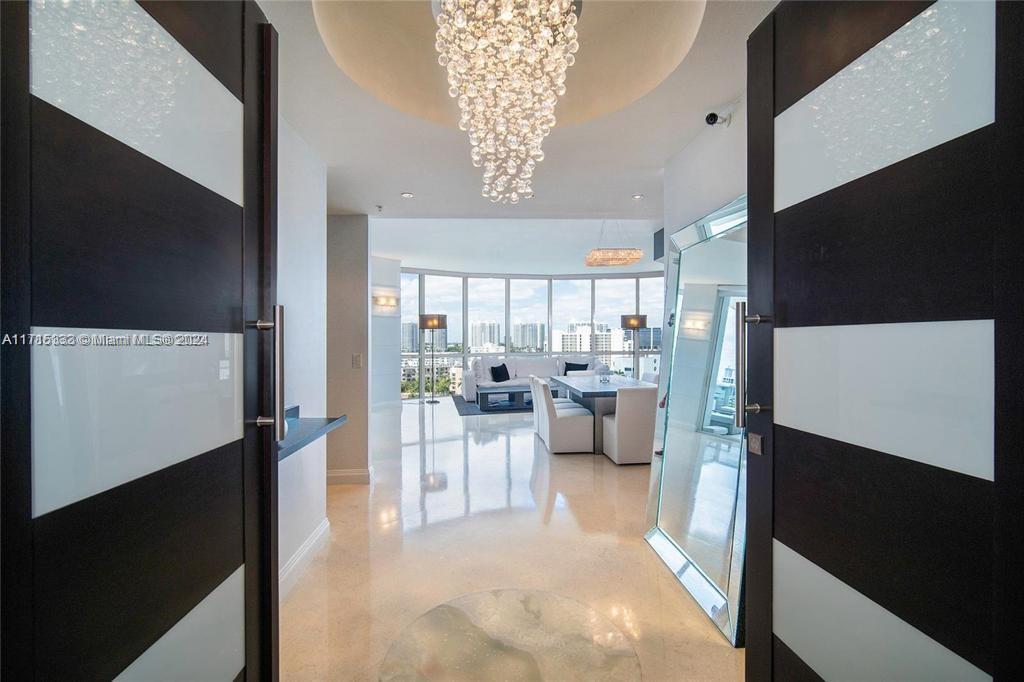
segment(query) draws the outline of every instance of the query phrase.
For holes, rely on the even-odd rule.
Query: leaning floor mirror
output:
[[[646,535],[646,540],[734,647],[743,645],[742,604],[745,534],[745,440],[736,420],[737,337],[735,324],[737,305],[746,301],[747,198],[743,197],[670,236],[680,259],[671,321],[673,341],[669,358],[664,445],[658,485],[652,485],[652,504],[656,505],[655,525]]]

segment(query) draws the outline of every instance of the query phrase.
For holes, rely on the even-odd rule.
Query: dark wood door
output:
[[[1009,679],[1019,674],[1021,497],[1020,418],[1020,318],[1011,305],[1020,292],[1020,191],[1021,182],[1022,8],[1019,3],[892,2],[783,2],[748,40],[749,312],[773,316],[773,324],[750,325],[748,400],[772,407],[749,418],[749,431],[765,436],[763,454],[749,456],[747,583],[747,675],[749,679]]]
[[[269,679],[276,676],[276,446],[272,431],[251,424],[257,415],[272,414],[272,336],[246,324],[270,316],[274,301],[276,154],[275,34],[254,2],[4,3],[3,8],[3,673],[12,679],[71,679],[173,677],[184,679]]]

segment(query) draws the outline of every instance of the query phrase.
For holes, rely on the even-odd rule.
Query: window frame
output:
[[[554,282],[560,280],[590,280],[590,308],[591,352],[596,355],[614,357],[633,357],[633,376],[639,379],[642,357],[661,354],[661,349],[641,351],[636,348],[632,351],[611,351],[598,354],[595,341],[594,318],[596,307],[596,280],[634,279],[635,300],[634,315],[640,312],[640,279],[662,278],[664,291],[665,270],[659,270],[631,273],[597,273],[553,275],[484,273],[449,271],[409,267],[401,267],[401,275],[418,275],[418,314],[425,313],[426,277],[433,276],[461,278],[462,288],[461,328],[463,341],[461,354],[456,352],[436,353],[435,357],[460,357],[463,373],[468,368],[470,357],[562,357],[576,354],[553,350],[553,336]],[[469,351],[469,279],[504,279],[505,302],[504,331],[505,351],[492,353],[473,353]],[[511,284],[512,280],[534,280],[547,282],[546,351],[518,352],[511,350],[512,329]],[[424,342],[421,336],[418,353],[401,353],[402,360],[408,357],[418,357],[419,390],[418,399],[422,400],[430,387],[425,378],[429,361]]]

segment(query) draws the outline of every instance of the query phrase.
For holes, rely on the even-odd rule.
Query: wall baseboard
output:
[[[327,469],[327,482],[329,485],[334,484],[370,484],[373,471],[373,466],[365,469]]]
[[[329,539],[330,521],[325,517],[317,527],[306,539],[281,568],[279,572],[279,599],[284,599],[297,582],[303,571],[316,553]]]

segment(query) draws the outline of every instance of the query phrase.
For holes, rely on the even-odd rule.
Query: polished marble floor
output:
[[[642,679],[639,661],[628,637],[603,615],[581,603],[550,592],[531,590],[499,589],[467,594],[432,609],[408,626],[390,648],[381,667],[381,682],[394,682],[427,679],[470,681],[514,679],[530,681],[584,679],[590,682],[638,682]]]
[[[733,650],[642,539],[649,526],[647,511],[649,466],[618,466],[600,455],[551,455],[533,433],[530,413],[459,417],[447,398],[435,407],[407,401],[400,410],[375,412],[372,425],[374,482],[371,486],[329,486],[330,539],[281,606],[281,677],[293,680],[459,679],[445,674],[404,677],[383,664],[390,648],[403,649],[402,640],[424,641],[416,624],[432,623],[429,611],[447,603],[458,605],[468,595],[498,590],[536,591],[562,597],[610,623],[636,653],[645,680],[733,680],[743,678],[743,650]],[[475,679],[532,679],[529,675],[489,668]],[[564,679],[594,679],[582,673]]]

